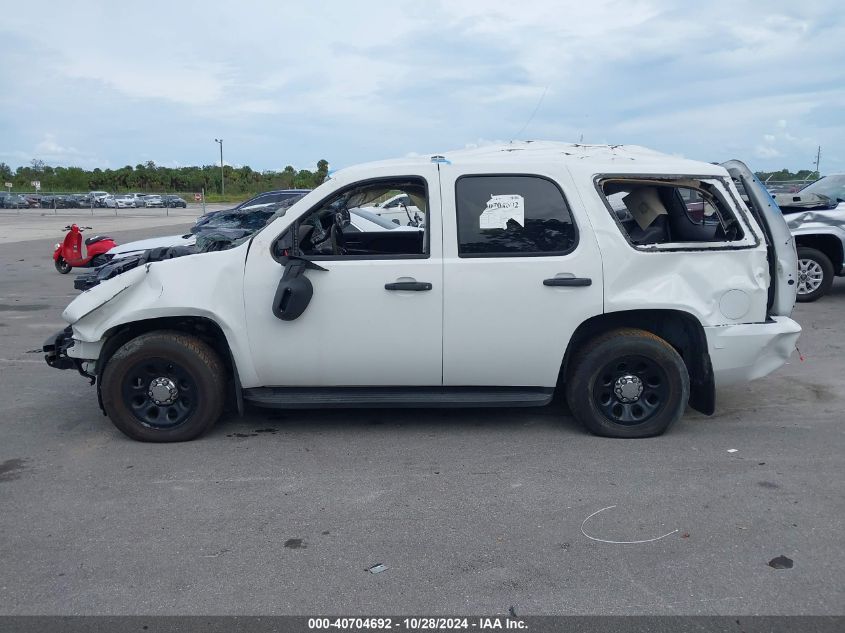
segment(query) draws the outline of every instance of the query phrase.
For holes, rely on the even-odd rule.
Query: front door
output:
[[[490,386],[555,387],[567,343],[580,323],[603,311],[602,262],[598,246],[585,213],[575,214],[580,202],[568,172],[539,170],[518,174],[484,175],[484,165],[474,172],[471,166],[441,165],[444,230],[444,386]]]
[[[423,166],[410,174],[391,175],[345,184],[341,180],[334,190],[299,216],[283,234],[292,231],[292,251],[326,270],[306,270],[305,275],[313,285],[313,296],[303,314],[291,321],[277,319],[272,310],[275,294],[285,269],[269,254],[267,228],[251,247],[245,270],[244,299],[251,352],[259,382],[258,386],[440,386],[442,382],[442,300],[441,208],[437,165]],[[379,203],[401,193],[407,194],[426,216],[420,226],[398,225],[392,222],[355,222],[356,216],[372,217]]]

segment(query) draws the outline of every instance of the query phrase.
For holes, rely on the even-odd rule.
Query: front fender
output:
[[[219,326],[225,337],[242,380],[250,380],[256,375],[249,352],[243,301],[243,281],[244,263],[248,245],[244,244],[231,250],[191,255],[142,265],[103,283],[80,295],[65,311],[63,317],[72,324],[74,339],[83,343],[102,343],[110,334],[123,326],[154,319],[188,317],[200,317],[211,320]]]

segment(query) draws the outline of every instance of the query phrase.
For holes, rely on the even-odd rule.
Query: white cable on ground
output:
[[[644,540],[628,541],[616,541],[603,539],[591,536],[585,532],[584,527],[588,520],[594,516],[608,509],[616,508],[616,505],[612,505],[601,509],[587,516],[582,523],[581,530],[582,534],[589,539],[595,541],[612,544],[640,544],[652,542],[662,539],[679,531],[678,528],[668,533],[658,537]]]

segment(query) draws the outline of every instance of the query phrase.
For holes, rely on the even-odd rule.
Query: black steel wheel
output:
[[[186,422],[196,412],[199,402],[196,384],[191,374],[181,365],[166,358],[154,357],[139,360],[124,373],[121,383],[122,396],[137,420],[146,427],[154,429],[163,429],[174,428]]]
[[[595,338],[577,350],[566,381],[567,402],[574,416],[593,433],[609,437],[632,438],[659,435],[682,416],[689,397],[689,376],[683,360],[672,346],[663,339],[647,331],[636,329],[617,329]]]
[[[598,407],[608,419],[622,425],[635,425],[644,423],[659,413],[669,400],[669,382],[665,369],[648,356],[632,355],[613,359],[600,370],[597,378],[593,383],[593,396]]]
[[[142,335],[125,343],[108,360],[102,374],[101,392],[104,409],[117,428],[133,439],[156,442],[174,442],[194,439],[211,428],[221,414],[224,402],[226,378],[225,369],[216,352],[206,343],[190,335],[173,331],[158,331]]]
[[[71,270],[72,267],[60,256],[54,260],[54,265],[57,271],[61,274],[68,274]]]

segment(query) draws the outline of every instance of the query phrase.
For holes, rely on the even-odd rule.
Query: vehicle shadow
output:
[[[544,407],[512,408],[479,407],[475,408],[360,408],[338,409],[268,409],[247,405],[243,417],[231,412],[223,416],[210,435],[253,434],[271,429],[281,432],[327,432],[357,430],[361,431],[377,427],[395,430],[406,429],[413,431],[459,430],[464,431],[474,429],[504,431],[529,427],[552,429],[575,434],[585,433],[564,405],[556,401]]]

